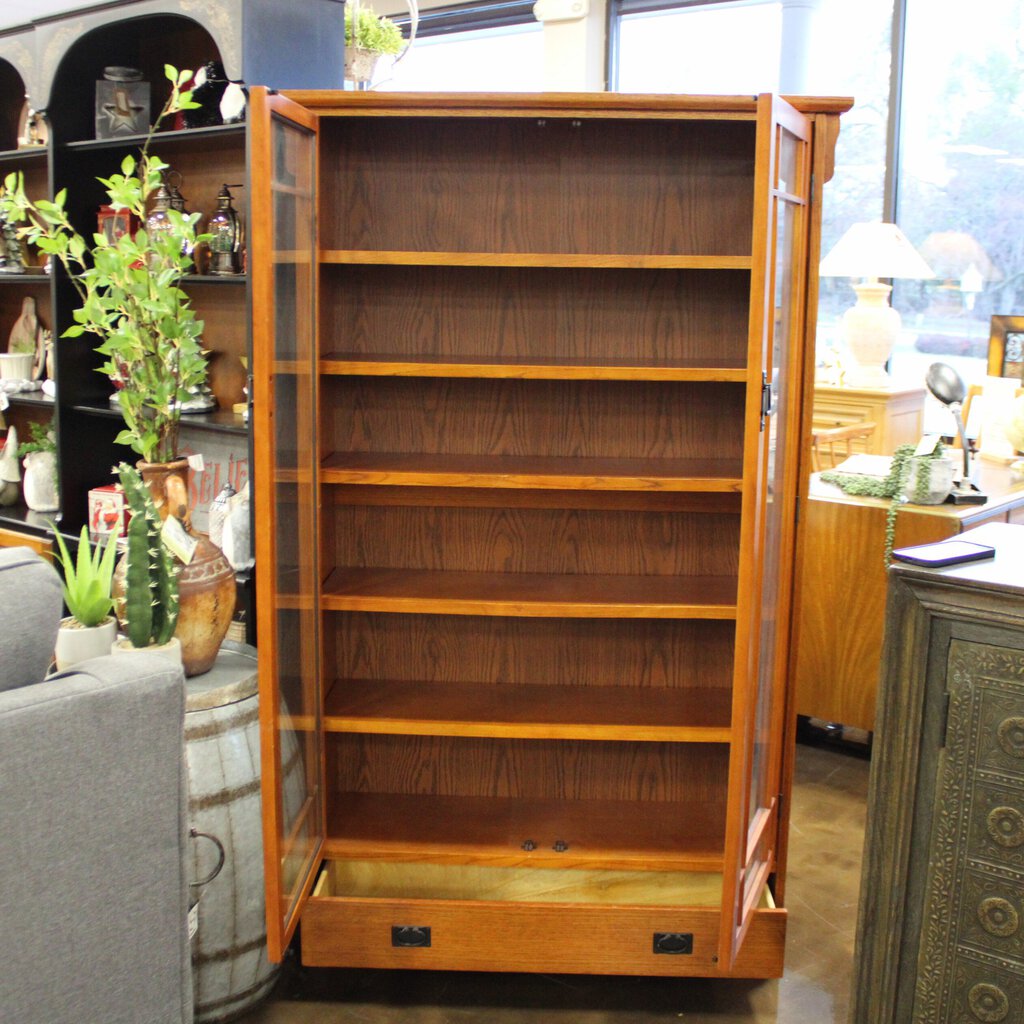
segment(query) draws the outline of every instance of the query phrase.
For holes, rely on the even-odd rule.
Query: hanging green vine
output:
[[[888,568],[895,540],[896,518],[899,508],[909,501],[920,504],[926,502],[929,491],[929,474],[919,472],[916,476],[913,494],[907,495],[907,484],[914,458],[936,460],[944,457],[947,447],[938,441],[933,451],[921,456],[915,456],[917,445],[908,443],[898,446],[893,455],[888,475],[883,478],[868,475],[843,473],[832,470],[821,473],[820,478],[824,482],[836,485],[846,494],[891,499],[886,518],[884,565]]]

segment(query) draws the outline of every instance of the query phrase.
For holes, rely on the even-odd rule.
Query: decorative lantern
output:
[[[242,228],[240,219],[232,204],[232,195],[229,190],[229,186],[225,183],[217,196],[218,204],[217,209],[210,217],[207,226],[207,232],[212,236],[209,243],[210,255],[209,273],[213,275],[229,275],[241,273]]]
[[[152,210],[146,218],[146,232],[152,243],[160,236],[170,236],[173,230],[173,225],[168,215],[171,197],[168,188],[162,184],[154,192],[154,204]],[[159,258],[155,251],[150,254],[151,269],[157,269]]]
[[[186,207],[186,201],[179,188],[182,178],[181,174],[176,171],[170,171],[167,176],[170,208],[179,212],[183,217],[188,216],[189,212]],[[182,240],[182,252],[187,255],[192,255],[194,244],[187,239]]]

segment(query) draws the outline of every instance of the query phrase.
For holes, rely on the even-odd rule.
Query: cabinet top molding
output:
[[[664,95],[605,93],[544,93],[400,92],[313,90],[287,90],[284,95],[307,108],[323,114],[340,113],[377,115],[387,113],[429,116],[433,114],[485,116],[491,112],[514,116],[520,109],[523,116],[535,116],[539,111],[559,116],[579,115],[653,118],[682,116],[747,119],[755,119],[758,97],[753,95],[724,96],[668,94]],[[841,114],[851,109],[853,97],[786,97],[786,101],[803,114]]]

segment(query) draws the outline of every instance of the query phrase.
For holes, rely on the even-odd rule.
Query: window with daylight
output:
[[[661,0],[617,0],[614,30],[616,35],[612,79],[616,91],[641,93],[740,94],[776,91],[778,84],[782,14],[780,2],[668,4]]]
[[[817,14],[814,46],[810,47],[808,77],[816,94],[854,97],[854,107],[842,117],[836,151],[834,176],[825,189],[822,216],[822,255],[827,254],[853,223],[893,219],[884,211],[892,42],[893,0],[860,0],[854,5],[845,0],[823,0]],[[817,353],[824,379],[837,372],[842,355],[841,316],[857,300],[848,278],[821,277],[818,316]]]
[[[400,91],[541,91],[544,87],[543,26],[533,17],[532,4],[520,0],[499,0],[499,2],[464,4],[421,11],[416,43],[405,55],[378,74],[375,87]],[[395,17],[396,21],[408,35],[408,18]]]
[[[904,332],[891,364],[895,376],[919,381],[930,362],[941,360],[955,366],[967,382],[983,382],[992,314],[1024,314],[1024,73],[1024,6],[1017,0],[990,0],[969,11],[954,0],[906,0],[907,7],[896,220],[937,276],[932,281],[895,281],[893,304],[903,316]]]

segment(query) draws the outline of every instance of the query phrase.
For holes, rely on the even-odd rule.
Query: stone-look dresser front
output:
[[[982,527],[961,537],[996,546],[996,560],[931,570],[899,564],[891,570],[877,732],[875,736],[852,1000],[851,1024],[992,1024],[1024,1021],[1024,527],[1000,524]]]

